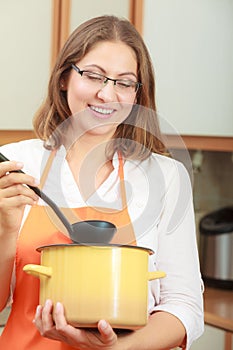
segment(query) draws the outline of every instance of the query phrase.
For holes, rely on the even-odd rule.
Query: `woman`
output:
[[[35,117],[34,124],[38,139],[3,146],[0,151],[13,161],[0,163],[0,276],[1,280],[0,305],[2,310],[8,302],[12,302],[12,311],[0,340],[0,347],[11,349],[121,349],[169,349],[179,346],[189,349],[192,341],[199,337],[203,329],[202,286],[199,269],[191,191],[188,175],[181,164],[166,156],[159,129],[154,98],[154,76],[149,54],[139,34],[129,22],[112,16],[102,16],[90,20],[79,26],[68,39],[58,58],[51,76],[47,99]],[[156,253],[150,257],[150,268],[164,270],[168,277],[149,284],[148,325],[134,332],[118,335],[106,320],[99,320],[98,331],[94,332],[68,325],[65,319],[63,305],[58,302],[55,306],[50,299],[42,306],[38,305],[39,283],[37,279],[22,272],[23,266],[28,263],[40,263],[40,256],[35,248],[46,244],[71,242],[63,227],[57,233],[57,224],[45,204],[24,184],[35,186],[40,184],[43,189],[69,216],[72,207],[72,220],[103,219],[114,223],[118,230],[113,242],[135,244],[153,249]],[[26,174],[13,172],[22,168]]]

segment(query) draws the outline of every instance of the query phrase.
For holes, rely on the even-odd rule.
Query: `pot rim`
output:
[[[84,243],[86,244],[78,243],[62,243],[60,244],[54,244],[41,246],[35,249],[39,252],[47,248],[65,247],[70,246],[68,247],[79,246],[98,247],[106,248],[110,247],[117,248],[129,248],[143,250],[148,252],[150,256],[154,254],[154,251],[152,249],[144,247],[138,246],[129,245],[119,244],[109,244],[97,243],[93,244],[89,243],[90,244]]]

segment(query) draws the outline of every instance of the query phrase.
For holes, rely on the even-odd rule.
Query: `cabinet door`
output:
[[[0,129],[32,129],[32,119],[34,114],[42,101],[46,91],[50,65],[51,24],[51,17],[52,5],[50,0],[7,0],[9,1],[0,0],[0,41],[1,45],[0,66],[1,85],[0,104],[1,108]]]
[[[214,350],[223,350],[225,349],[224,340],[224,331],[208,325],[205,325],[205,330],[203,335],[196,341],[195,341],[191,347],[191,350],[205,350],[209,349]]]
[[[233,136],[233,10],[233,1],[225,0],[165,0],[144,0],[144,37],[151,53],[155,69],[157,88],[157,100],[159,115],[182,135]],[[165,131],[170,130],[165,127]]]
[[[99,1],[87,0],[83,1],[77,0],[71,0],[71,13],[70,30],[72,31],[80,24],[86,20],[90,18],[98,16],[107,14],[108,15],[116,15],[122,17],[129,18],[129,0],[97,0]]]

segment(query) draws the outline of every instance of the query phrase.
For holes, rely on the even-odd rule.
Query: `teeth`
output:
[[[92,109],[92,110],[97,112],[103,114],[107,115],[113,113],[114,110],[112,109],[106,109],[98,107],[92,106],[89,107]]]

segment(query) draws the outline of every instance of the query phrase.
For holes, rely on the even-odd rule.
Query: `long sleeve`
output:
[[[180,319],[186,329],[187,335],[187,341],[186,348],[189,349],[193,341],[202,334],[204,325],[203,318],[203,300],[202,296],[203,290],[203,284],[201,279],[197,246],[192,194],[192,190],[187,171],[181,163],[174,162],[172,169],[166,181],[166,192],[164,198],[164,204],[160,221],[158,225],[158,243],[156,261],[157,268],[166,272],[167,277],[160,280],[160,288],[159,303],[152,310],[157,311],[162,310],[171,313]]]

